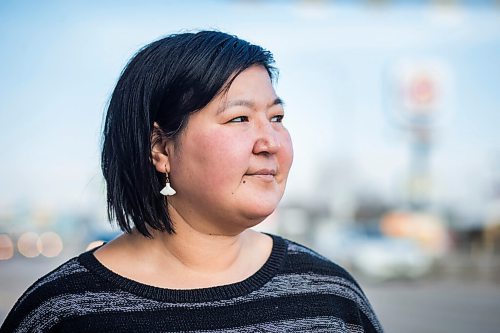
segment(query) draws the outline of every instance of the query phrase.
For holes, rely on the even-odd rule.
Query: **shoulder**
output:
[[[18,300],[8,315],[1,328],[9,332],[23,332],[34,331],[45,332],[56,324],[64,317],[68,315],[68,311],[75,307],[79,297],[95,287],[95,278],[87,268],[81,264],[78,256],[69,260],[39,279],[28,288]],[[88,255],[87,252],[81,255]]]
[[[293,293],[299,293],[313,294],[318,296],[334,296],[336,306],[340,306],[350,313],[357,313],[359,318],[358,325],[363,327],[364,331],[382,332],[382,328],[372,308],[370,303],[362,289],[353,276],[344,268],[310,248],[290,240],[284,239],[287,250],[287,254],[279,278],[284,285],[294,286]]]
[[[291,278],[304,280],[307,287],[313,289],[317,292],[336,293],[355,302],[359,306],[364,307],[367,303],[366,297],[360,286],[353,276],[345,269],[336,263],[323,256],[310,248],[290,240],[285,240],[287,247],[287,255],[282,270],[282,274]]]
[[[25,307],[28,305],[38,305],[39,302],[45,300],[50,299],[59,295],[63,295],[71,289],[76,290],[81,290],[85,285],[89,272],[79,261],[78,256],[69,260],[44,276],[39,279],[29,287],[19,299],[13,307],[13,311],[17,311],[21,308]]]
[[[354,284],[359,288],[359,286],[354,278],[346,269],[310,248],[296,242],[284,238],[287,250],[287,259],[284,267],[287,271],[299,273],[299,274],[306,273],[313,273],[326,276],[341,278]]]

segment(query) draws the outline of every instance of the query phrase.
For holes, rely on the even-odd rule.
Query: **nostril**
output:
[[[271,153],[267,151],[261,151],[263,152],[259,152],[256,154],[267,157],[271,156]]]
[[[281,146],[278,141],[274,138],[266,137],[268,138],[264,138],[257,140],[254,146],[254,153],[258,154],[263,153],[269,154],[273,154],[277,152]]]

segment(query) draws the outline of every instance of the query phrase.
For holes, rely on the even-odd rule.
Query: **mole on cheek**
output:
[[[246,182],[246,180],[243,180],[242,183],[245,184]]]

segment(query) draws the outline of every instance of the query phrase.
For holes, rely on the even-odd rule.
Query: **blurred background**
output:
[[[276,90],[286,103],[285,123],[294,140],[295,157],[285,196],[278,210],[258,227],[262,230],[277,233],[306,244],[347,268],[361,282],[387,332],[499,332],[500,314],[500,1],[305,1],[74,1],[1,1],[0,10],[0,323],[23,291],[38,278],[67,259],[119,233],[106,222],[104,184],[99,167],[100,135],[103,115],[109,96],[124,65],[138,48],[169,33],[201,29],[219,29],[271,49],[281,72]]]

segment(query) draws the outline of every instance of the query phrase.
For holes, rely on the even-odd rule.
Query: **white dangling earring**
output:
[[[168,172],[165,172],[166,176],[166,184],[164,188],[160,191],[161,194],[165,196],[171,196],[176,194],[176,191],[171,187],[168,175]],[[166,165],[165,168],[166,170]]]

